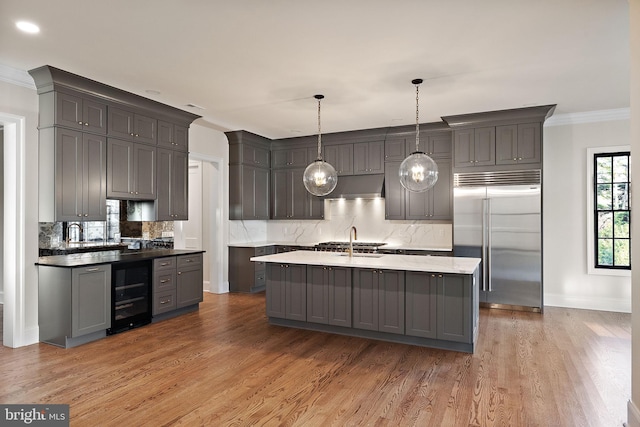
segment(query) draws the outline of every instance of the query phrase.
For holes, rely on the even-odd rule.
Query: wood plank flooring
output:
[[[72,426],[80,426],[380,426],[621,426],[626,419],[626,405],[630,395],[630,314],[550,308],[541,314],[494,310],[481,310],[480,338],[474,355],[270,326],[264,313],[264,294],[206,294],[199,311],[66,350],[41,343],[18,349],[0,348],[0,403],[69,403]]]

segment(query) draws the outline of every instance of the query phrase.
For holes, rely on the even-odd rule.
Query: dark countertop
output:
[[[132,252],[120,252],[116,250],[110,251],[96,252],[76,254],[40,257],[35,265],[69,268],[103,264],[110,264],[148,260],[165,257],[180,255],[186,255],[202,253],[206,251],[200,250],[155,249],[143,249]]]

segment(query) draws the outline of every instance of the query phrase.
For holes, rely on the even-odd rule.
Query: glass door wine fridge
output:
[[[152,265],[150,260],[142,261],[117,263],[112,265],[112,317],[111,328],[107,330],[107,334],[113,334],[147,324],[151,322],[151,283]]]

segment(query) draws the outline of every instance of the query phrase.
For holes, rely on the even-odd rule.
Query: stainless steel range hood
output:
[[[384,174],[373,174],[371,175],[364,175],[342,176],[338,177],[338,182],[336,187],[331,193],[324,197],[326,199],[338,199],[342,198],[347,199],[363,198],[368,199],[380,197],[384,197]]]

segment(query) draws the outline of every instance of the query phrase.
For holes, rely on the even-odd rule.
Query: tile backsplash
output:
[[[452,245],[452,224],[445,222],[433,222],[406,220],[385,220],[385,199],[361,199],[359,200],[337,200],[325,201],[325,220],[313,220],[229,221],[229,240],[230,244],[268,241],[307,244],[312,244],[323,241],[344,241],[349,239],[349,231],[352,226],[357,227],[359,241],[384,242],[390,245],[406,247],[444,249],[450,249]]]

